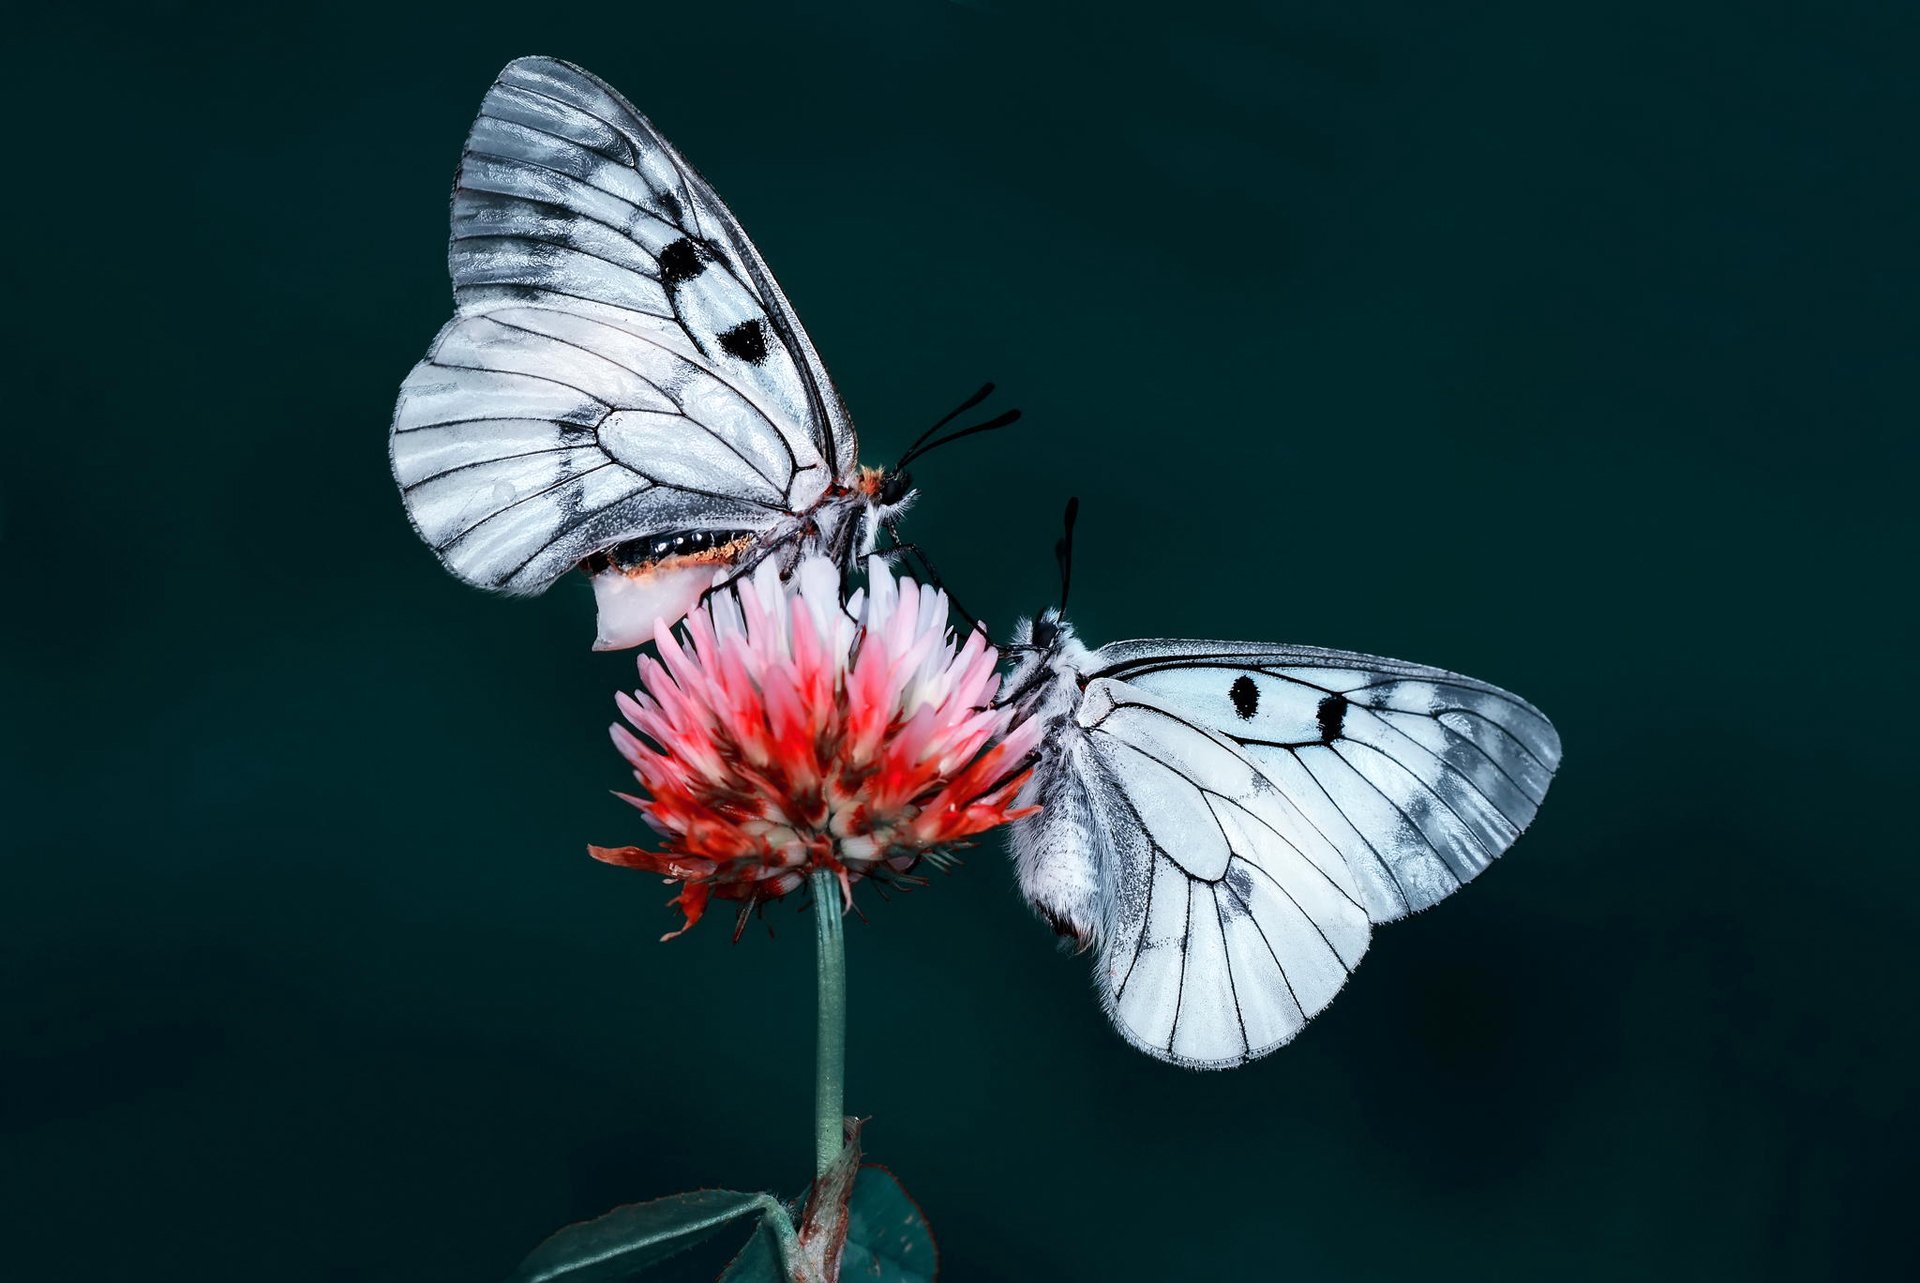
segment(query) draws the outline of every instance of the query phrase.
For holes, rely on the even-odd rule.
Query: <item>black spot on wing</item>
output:
[[[683,237],[666,245],[659,253],[660,277],[662,284],[671,289],[697,277],[706,269],[708,260],[700,248],[690,239]]]
[[[680,202],[675,194],[671,191],[663,190],[658,193],[658,200],[662,209],[667,215],[669,220],[677,225],[683,217],[683,210]]]
[[[1259,698],[1259,688],[1249,676],[1241,675],[1232,683],[1229,693],[1237,714],[1243,720],[1251,720],[1258,710]]]
[[[1330,744],[1342,736],[1349,702],[1343,694],[1333,693],[1320,700],[1317,711],[1317,719],[1321,735],[1321,742]]]
[[[764,361],[769,351],[763,322],[758,319],[749,319],[718,335],[721,348],[731,356],[755,365]]]

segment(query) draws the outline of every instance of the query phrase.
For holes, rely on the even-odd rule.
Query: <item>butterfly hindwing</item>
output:
[[[1430,906],[1469,881],[1510,845],[1536,814],[1560,757],[1559,737],[1543,714],[1515,695],[1456,673],[1373,656],[1311,648],[1237,642],[1121,642],[1096,652],[1096,676],[1125,683],[1236,748],[1296,807],[1303,821],[1344,856],[1373,921],[1382,923]]]
[[[683,528],[769,529],[819,496],[820,457],[799,451],[756,406],[719,376],[641,334],[606,321],[543,308],[505,307],[452,321],[402,386],[393,431],[393,468],[416,528],[452,571],[470,583],[507,592],[537,592],[593,551],[638,531]]]
[[[1180,717],[1153,697],[1120,681],[1091,681],[1075,719],[1085,733],[1076,773],[1091,798],[1087,840],[1103,852],[1111,884],[1098,976],[1109,1015],[1128,1040],[1157,1057],[1192,1067],[1229,1067],[1264,1054],[1289,1041],[1336,994],[1367,947],[1371,924],[1346,863],[1236,745]]]

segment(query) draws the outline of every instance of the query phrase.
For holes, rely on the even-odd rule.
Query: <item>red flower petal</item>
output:
[[[1011,806],[1039,727],[1014,723],[1011,710],[991,707],[999,655],[978,630],[957,645],[949,629],[946,596],[871,564],[866,591],[843,603],[838,573],[824,560],[812,558],[783,580],[771,562],[731,593],[716,594],[689,615],[680,636],[656,629],[657,656],[638,659],[639,690],[616,701],[628,727],[613,726],[612,739],[646,794],[631,799],[662,839],[662,850],[589,847],[596,860],[651,871],[684,883],[676,902],[692,926],[712,896],[747,901],[775,899],[796,889],[815,868],[836,872],[849,898],[853,881],[909,869],[921,856],[1031,812]]]

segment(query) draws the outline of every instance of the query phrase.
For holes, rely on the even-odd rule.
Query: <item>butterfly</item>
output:
[[[914,496],[905,464],[948,439],[1012,422],[1017,410],[935,442],[930,436],[991,392],[990,384],[920,437],[893,469],[859,467],[854,426],[815,349],[757,250],[713,190],[621,95],[588,72],[559,60],[531,56],[508,64],[486,95],[465,146],[452,195],[449,261],[457,312],[402,384],[391,429],[391,465],[412,524],[450,572],[471,585],[511,594],[538,594],[575,566],[590,573],[599,611],[598,649],[640,644],[685,613],[702,594],[776,555],[788,569],[807,551],[822,551],[846,569],[858,563]]]
[[[1283,1046],[1332,1000],[1367,950],[1372,927],[1430,907],[1478,875],[1533,821],[1560,759],[1560,739],[1546,716],[1499,687],[1439,669],[1346,651],[1263,643],[1137,639],[1089,650],[1063,616],[1063,604],[1015,627],[1007,699],[1042,721],[1042,744],[1018,803],[1042,808],[1010,830],[1017,880],[1029,903],[1063,935],[1096,952],[1096,984],[1108,1015],[1125,1039],[1152,1056],[1190,1068],[1235,1067]],[[1061,561],[1070,566],[1071,505]]]

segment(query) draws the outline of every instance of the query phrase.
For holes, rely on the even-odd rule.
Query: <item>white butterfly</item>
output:
[[[787,567],[814,549],[849,567],[873,548],[878,532],[912,497],[905,472],[858,467],[854,427],[817,354],[758,252],[709,186],[623,97],[583,69],[550,58],[523,58],[508,65],[485,97],[462,158],[452,198],[450,262],[457,312],[401,387],[391,434],[391,463],[413,525],[454,575],[487,590],[538,594],[575,565],[591,572],[600,610],[599,648],[648,641],[655,620],[676,620],[706,591],[776,554]]]
[[[1045,721],[1035,772],[1018,800],[1044,808],[1011,830],[1018,881],[1030,903],[1063,934],[1097,951],[1096,980],[1106,1011],[1127,1041],[1158,1058],[1195,1069],[1235,1067],[1283,1046],[1332,1000],[1368,947],[1371,927],[1434,905],[1486,868],[1534,818],[1560,757],[1559,737],[1544,715],[1516,696],[1468,677],[1395,660],[1319,648],[1212,641],[1129,640],[1089,651],[1056,608],[1015,629],[1009,695]]]

